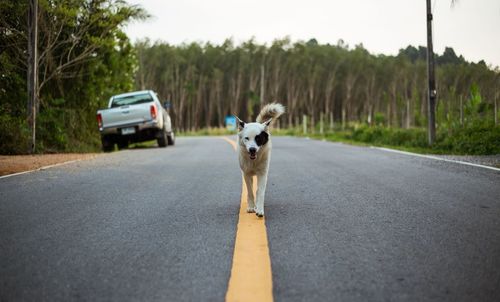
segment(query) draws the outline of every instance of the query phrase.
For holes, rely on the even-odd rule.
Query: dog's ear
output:
[[[245,122],[240,119],[235,115],[233,116],[236,118],[238,126],[238,130],[240,131],[243,130],[244,126],[245,126]]]
[[[262,123],[262,126],[263,124],[266,128],[269,127],[270,123],[272,122],[273,118],[270,118],[270,119]]]

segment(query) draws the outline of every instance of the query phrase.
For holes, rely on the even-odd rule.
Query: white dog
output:
[[[237,117],[238,123],[238,148],[239,162],[246,185],[248,194],[248,204],[247,213],[255,213],[259,217],[264,217],[264,199],[266,187],[271,154],[271,143],[269,131],[270,123],[284,113],[285,109],[283,105],[276,103],[271,103],[263,107],[257,118],[257,122],[251,123],[245,123]],[[253,176],[257,176],[257,195],[255,199],[252,189],[253,185]]]

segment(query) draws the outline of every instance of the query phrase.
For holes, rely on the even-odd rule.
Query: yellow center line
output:
[[[227,142],[232,145],[233,148],[236,152],[237,146],[237,145],[235,141],[230,139],[226,137],[222,137],[222,139],[223,139]]]
[[[241,202],[239,214],[231,274],[226,295],[226,301],[230,302],[235,301],[273,301],[271,264],[269,252],[266,227],[264,218],[259,218],[253,213],[246,213],[247,203],[247,192],[245,183],[242,177],[242,187]],[[232,145],[236,151],[236,142],[226,137],[222,138]],[[256,196],[257,183],[256,176],[253,179],[253,186],[254,196]]]

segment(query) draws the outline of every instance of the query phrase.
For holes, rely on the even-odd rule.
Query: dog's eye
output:
[[[250,139],[247,137],[243,138],[247,141]]]

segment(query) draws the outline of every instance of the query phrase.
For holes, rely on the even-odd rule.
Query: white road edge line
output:
[[[0,176],[0,179],[6,178],[19,175],[30,173],[42,170],[48,169],[54,167],[60,166],[72,163],[84,160],[87,160],[85,159],[76,159],[78,160],[73,160],[65,162],[55,164],[41,167],[39,168],[27,171],[19,172]],[[91,158],[86,158],[89,159]]]
[[[437,157],[428,155],[424,155],[410,152],[402,151],[388,148],[371,146],[370,148],[375,149],[396,153],[402,154],[419,157],[437,160],[448,162],[456,163],[471,166],[478,167],[492,170],[496,171],[500,171],[500,168],[497,168],[489,166],[477,164],[461,161],[442,158]]]

